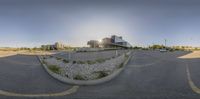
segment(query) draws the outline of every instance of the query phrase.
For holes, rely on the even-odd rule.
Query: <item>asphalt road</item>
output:
[[[190,78],[197,88],[200,88],[200,69],[199,65],[200,63],[200,59],[180,59],[176,57],[188,54],[190,52],[171,52],[161,53],[157,51],[134,51],[132,59],[130,60],[125,69],[118,77],[109,82],[103,84],[92,86],[82,86],[74,93],[69,95],[57,97],[33,97],[30,99],[93,99],[200,99],[200,94],[199,94],[193,90],[189,83],[187,68],[187,66],[190,74]],[[5,90],[11,92],[23,93],[28,94],[48,93],[55,92],[60,92],[68,89],[72,87],[72,85],[65,84],[58,81],[49,76],[43,69],[35,56],[29,56],[17,55],[8,57],[0,58],[0,90]],[[9,97],[0,95],[0,99],[11,99],[9,98],[18,99],[26,99],[29,97]]]
[[[46,72],[41,65],[36,56],[16,55],[14,56],[12,56],[0,58],[0,90],[4,90],[5,91],[18,93],[29,94],[35,94],[48,93],[52,93],[62,91],[71,88],[71,85],[64,84],[54,79],[46,73]],[[4,98],[8,99],[13,98],[15,99],[16,97],[3,97],[5,96],[0,95],[0,99]],[[18,98],[23,98],[21,97],[17,97]]]

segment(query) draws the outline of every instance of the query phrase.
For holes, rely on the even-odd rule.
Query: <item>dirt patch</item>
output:
[[[17,54],[15,51],[0,51],[0,57],[4,57],[11,56]]]
[[[178,57],[181,58],[200,58],[200,51],[192,51],[194,52]]]
[[[57,52],[53,52],[39,51],[0,51],[0,57],[4,57],[11,56],[18,54],[27,55],[49,55],[54,54]]]

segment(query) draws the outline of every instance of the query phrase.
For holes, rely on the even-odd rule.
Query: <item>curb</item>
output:
[[[111,74],[103,78],[102,78],[95,80],[89,80],[85,81],[81,80],[75,80],[64,77],[58,74],[54,73],[48,69],[47,65],[42,63],[41,57],[39,56],[37,56],[42,65],[49,75],[58,80],[62,82],[74,85],[94,85],[103,83],[107,82],[111,80],[120,74],[124,69],[126,65],[129,61],[132,56],[131,53],[132,55],[132,51],[130,52],[128,52],[130,56],[128,58],[123,64],[123,67],[119,69],[118,69]]]
[[[26,94],[18,93],[10,92],[2,90],[0,90],[0,95],[8,96],[17,97],[24,97],[35,98],[33,99],[40,97],[49,97],[64,96],[69,95],[76,92],[79,88],[79,86],[73,86],[73,87],[65,91],[56,93],[50,93],[36,94]]]

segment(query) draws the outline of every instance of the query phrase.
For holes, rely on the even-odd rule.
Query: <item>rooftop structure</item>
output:
[[[130,48],[131,46],[131,44],[124,40],[123,40],[122,36],[120,36],[112,35],[110,38],[108,37],[102,39],[101,42],[100,42],[96,40],[92,40],[88,41],[88,46],[89,44],[91,48],[101,47],[106,48]]]

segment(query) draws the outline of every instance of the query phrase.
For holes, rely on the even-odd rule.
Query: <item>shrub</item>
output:
[[[96,62],[101,63],[106,61],[106,59],[97,59]]]
[[[65,63],[69,63],[69,61],[65,59],[63,59],[64,64]]]
[[[81,61],[77,61],[77,64],[85,64],[87,62]]]
[[[125,56],[125,58],[128,58],[129,57],[126,53]]]
[[[97,63],[95,62],[97,61],[92,61],[88,60],[87,62],[89,65]]]
[[[76,64],[76,61],[71,62],[74,64]]]
[[[97,78],[98,79],[108,76],[108,75],[109,74],[104,71],[98,71],[97,73],[99,74]]]
[[[122,62],[118,67],[118,68],[122,68],[124,64]]]
[[[171,52],[175,51],[173,49],[169,49],[170,53]]]
[[[57,57],[56,59],[58,60],[62,60],[62,58]]]
[[[48,69],[57,74],[60,74],[61,72],[61,71],[60,67],[59,67],[55,65],[50,65],[49,64]]]
[[[81,76],[81,75],[77,75],[73,78],[76,80],[85,80],[84,77]]]
[[[46,61],[42,60],[43,65],[44,64],[47,64]]]

